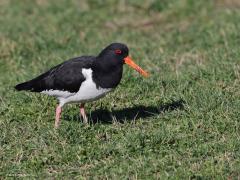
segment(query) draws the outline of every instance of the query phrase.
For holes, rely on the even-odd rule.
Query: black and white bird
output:
[[[29,81],[16,85],[15,89],[19,91],[24,90],[41,93],[56,97],[59,101],[59,104],[56,109],[55,127],[58,127],[60,123],[60,119],[62,108],[65,104],[72,103],[80,103],[80,112],[83,118],[84,123],[87,123],[87,117],[84,108],[84,104],[87,102],[96,100],[104,96],[115,88],[119,83],[122,77],[123,69],[123,65],[127,64],[136,70],[144,76],[147,77],[148,73],[146,72],[133,62],[133,61],[128,55],[129,51],[128,47],[124,44],[120,43],[112,43],[102,50],[99,55],[95,56],[84,56],[73,58],[62,63],[52,68],[48,71]]]

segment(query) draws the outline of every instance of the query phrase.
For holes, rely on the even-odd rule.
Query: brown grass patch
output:
[[[235,8],[240,8],[240,0],[216,0],[216,4],[218,7],[227,8],[232,8],[230,9]]]

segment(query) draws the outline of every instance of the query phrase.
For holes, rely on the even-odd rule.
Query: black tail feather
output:
[[[27,82],[22,83],[18,84],[15,86],[15,89],[19,91],[24,90],[31,90],[32,88],[31,83]]]

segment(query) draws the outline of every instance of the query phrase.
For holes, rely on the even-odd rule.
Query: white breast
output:
[[[112,88],[97,88],[96,84],[93,82],[92,75],[92,70],[90,69],[82,69],[82,73],[84,76],[86,80],[82,83],[78,92],[76,93],[72,93],[67,91],[51,90],[41,92],[49,95],[56,96],[60,101],[60,105],[62,106],[67,103],[85,102],[92,101],[93,101],[102,97],[112,90]]]

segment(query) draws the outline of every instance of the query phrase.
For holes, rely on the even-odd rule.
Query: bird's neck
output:
[[[93,68],[94,69],[93,74],[93,79],[99,87],[104,88],[115,88],[119,83],[122,77],[123,67],[122,65],[118,65],[114,63],[110,63],[109,60],[110,59],[101,59],[101,61],[95,61]]]

